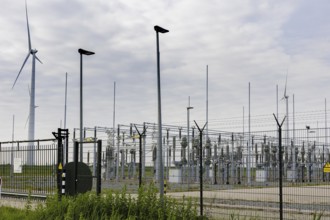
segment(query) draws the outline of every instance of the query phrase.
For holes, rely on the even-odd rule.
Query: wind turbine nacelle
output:
[[[31,49],[31,52],[30,52],[32,55],[38,52],[39,51],[35,49]]]

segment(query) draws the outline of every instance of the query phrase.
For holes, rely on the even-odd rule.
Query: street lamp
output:
[[[310,126],[306,125],[307,135],[307,149],[309,146],[309,134]]]
[[[311,130],[310,126],[307,126],[306,124],[307,136],[307,146],[308,148],[309,138],[309,134],[315,133],[315,130]]]
[[[82,163],[83,159],[83,75],[82,77],[83,71],[83,67],[82,69],[83,63],[82,65],[83,61],[82,56],[85,55],[90,56],[88,55],[93,55],[96,53],[89,51],[85,50],[80,48],[79,50],[78,48],[78,52],[80,55],[80,160]]]
[[[159,41],[159,33],[166,33],[170,31],[158,26],[154,26],[154,30],[156,31],[156,35],[157,55],[157,79],[158,99],[158,139],[157,143],[158,147],[158,165],[159,163],[158,170],[158,179],[160,186],[160,196],[162,199],[164,192],[164,180],[162,154],[162,130],[161,109],[161,99],[160,70],[160,62]]]

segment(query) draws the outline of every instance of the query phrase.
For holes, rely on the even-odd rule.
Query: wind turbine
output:
[[[31,85],[30,103],[29,110],[29,121],[28,134],[28,138],[29,142],[34,140],[35,122],[35,107],[36,109],[35,102],[35,60],[37,60],[41,63],[40,59],[36,56],[37,51],[36,49],[32,49],[30,33],[28,17],[27,4],[25,0],[26,18],[27,23],[28,41],[28,53],[24,61],[18,74],[12,87],[12,89],[13,89],[25,65],[31,54],[32,56],[32,64]],[[29,165],[33,165],[34,163],[34,157],[33,146],[30,146],[27,158],[27,164]]]

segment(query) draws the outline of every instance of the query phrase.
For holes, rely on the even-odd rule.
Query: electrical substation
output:
[[[200,158],[202,158],[203,168],[203,181],[213,185],[272,185],[277,184],[279,176],[279,158],[278,131],[252,132],[249,139],[248,133],[234,133],[209,130],[208,135],[202,134],[202,155],[200,155],[200,140],[197,129],[192,125],[188,142],[187,128],[178,126],[164,125],[162,141],[163,151],[164,177],[169,183],[178,184],[178,185],[199,183],[199,168]],[[91,141],[84,149],[84,156],[83,161],[93,168],[94,173],[96,168],[95,153],[96,139],[102,139],[104,144],[102,151],[102,175],[105,180],[127,180],[138,179],[139,162],[142,168],[141,173],[144,180],[152,180],[157,181],[158,176],[157,149],[157,125],[153,123],[145,123],[141,124],[119,125],[116,129],[100,127],[84,128],[84,138]],[[329,174],[323,172],[323,167],[330,159],[329,148],[325,142],[325,129],[295,129],[295,138],[283,138],[282,143],[283,165],[283,181],[289,183],[301,182],[310,183],[322,181],[329,181]],[[139,136],[134,126],[141,130],[146,129],[145,134],[142,138],[141,152],[139,148]],[[75,128],[73,136],[78,136],[79,130]],[[247,146],[251,146],[250,154]],[[143,160],[139,161],[140,155]]]

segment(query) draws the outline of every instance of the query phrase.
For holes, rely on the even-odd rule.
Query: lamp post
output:
[[[80,48],[79,50],[78,48],[78,52],[80,55],[80,160],[82,163],[83,159],[83,67],[83,60],[82,56],[85,55],[90,56],[88,55],[93,55],[96,53],[89,51],[85,50]]]
[[[159,33],[166,33],[170,31],[158,26],[154,26],[154,30],[156,31],[156,35],[157,55],[157,79],[158,99],[158,139],[157,143],[158,147],[158,153],[157,158],[159,166],[158,167],[158,179],[160,186],[160,190],[159,188],[160,193],[160,197],[162,198],[164,193],[164,180],[162,154],[162,129],[161,108],[161,99],[160,70],[160,62],[159,41]]]

